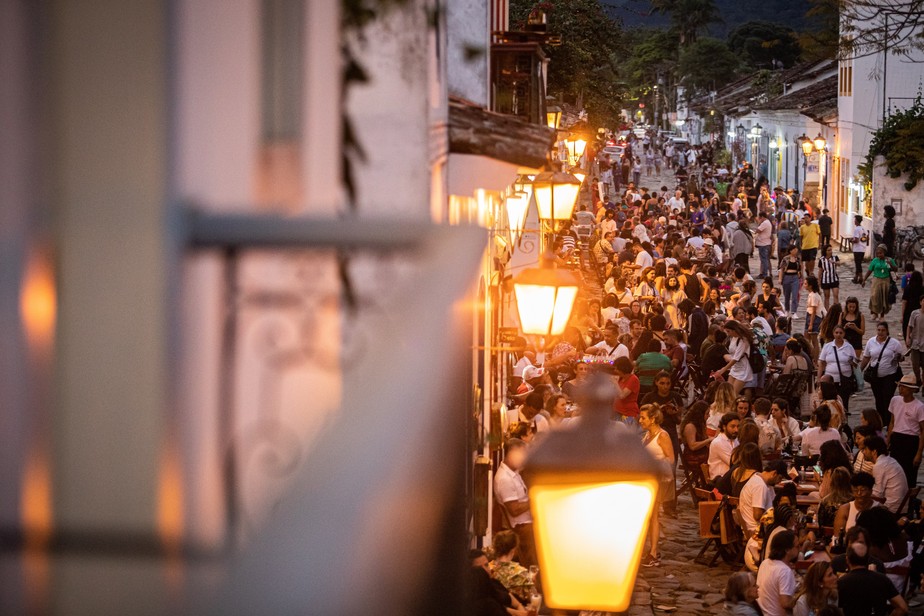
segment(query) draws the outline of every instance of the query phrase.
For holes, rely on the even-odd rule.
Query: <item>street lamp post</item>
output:
[[[814,145],[811,139],[809,138],[804,134],[798,138],[804,156],[803,169],[803,178],[804,186],[801,194],[804,200],[806,194],[808,178],[807,173],[807,167],[808,157],[812,152]]]
[[[546,604],[555,609],[624,612],[630,603],[640,560],[658,489],[658,465],[636,434],[610,420],[615,387],[607,376],[598,373],[577,395],[582,414],[574,429],[552,432],[532,451],[522,473],[529,490],[529,499]]]
[[[738,145],[739,155],[739,160],[737,161],[739,165],[743,162],[742,158],[745,156],[745,150],[744,152],[746,129],[740,122],[736,129],[737,140],[736,141]]]

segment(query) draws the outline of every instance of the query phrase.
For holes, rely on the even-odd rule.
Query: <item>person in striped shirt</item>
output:
[[[831,305],[830,299],[833,294],[833,303],[839,303],[839,279],[837,271],[837,267],[839,260],[838,256],[834,254],[832,245],[830,243],[822,248],[822,256],[818,263],[819,267],[819,277],[820,287],[823,292],[824,298],[824,305],[826,309]]]

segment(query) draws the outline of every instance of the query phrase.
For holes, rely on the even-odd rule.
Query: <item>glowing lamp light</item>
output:
[[[562,109],[556,105],[554,105],[547,108],[546,117],[547,121],[547,125],[549,128],[558,129],[560,124],[562,113]]]
[[[536,544],[546,604],[553,609],[622,612],[628,610],[658,489],[658,464],[642,445],[637,435],[609,420],[615,390],[611,381],[601,374],[594,377],[578,397],[583,413],[573,429],[552,432],[531,453],[522,474],[528,486]]]
[[[574,172],[571,174],[576,178],[577,178],[582,185],[586,177],[586,173]]]
[[[761,136],[763,127],[758,123],[751,128],[751,133],[755,138],[759,138]]]
[[[824,150],[827,144],[825,139],[820,132],[813,141],[814,148],[820,152]]]
[[[576,274],[567,270],[556,269],[553,258],[547,255],[541,260],[540,267],[526,269],[513,279],[514,290],[521,329],[524,334],[545,336],[562,334],[569,321],[581,282]]]
[[[557,171],[537,174],[533,182],[533,189],[536,199],[540,219],[550,221],[566,221],[571,219],[580,189],[582,183],[572,174]]]
[[[808,138],[804,133],[799,139],[803,152],[806,157],[810,155],[814,147],[812,140]]]
[[[532,195],[531,186],[521,191],[518,191],[507,197],[505,201],[511,237],[516,238],[522,235]]]

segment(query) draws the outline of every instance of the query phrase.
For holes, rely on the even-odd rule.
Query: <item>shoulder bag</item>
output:
[[[871,382],[877,378],[878,374],[877,375],[879,364],[883,356],[885,348],[887,347],[891,339],[888,336],[882,347],[875,366],[870,364],[863,372],[863,377],[866,382]]]
[[[840,383],[843,393],[848,397],[852,394],[858,391],[858,384],[852,370],[848,370],[847,376],[843,373],[839,359],[839,352],[836,345],[832,347],[835,355],[839,376],[840,374]],[[848,346],[853,353],[853,349],[845,341],[845,346]]]

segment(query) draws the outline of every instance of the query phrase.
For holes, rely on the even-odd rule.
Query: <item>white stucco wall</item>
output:
[[[488,62],[490,41],[489,36],[489,0],[454,0],[446,4],[448,33],[447,61],[449,88],[450,93],[487,107],[489,103],[489,73]],[[480,50],[481,54],[469,59],[466,50]]]
[[[883,208],[894,200],[901,200],[900,212],[898,206],[895,220],[897,229],[924,224],[924,181],[920,181],[912,191],[905,190],[904,186],[907,176],[894,179],[885,174],[885,162],[883,157],[878,157],[876,163],[873,174],[873,229],[877,232],[881,233],[884,222]]]

